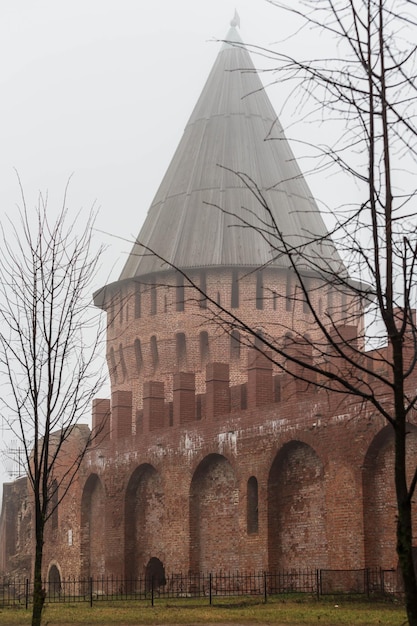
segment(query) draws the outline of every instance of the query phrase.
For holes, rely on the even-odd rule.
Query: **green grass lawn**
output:
[[[381,624],[385,626],[399,626],[407,622],[403,606],[396,602],[383,602],[343,599],[333,600],[329,599],[317,601],[311,598],[270,598],[267,604],[251,598],[217,600],[210,607],[207,600],[156,600],[153,608],[148,601],[134,602],[96,602],[91,608],[87,603],[69,604],[50,604],[45,607],[43,623],[47,626],[76,626],[82,624],[100,624],[104,626],[115,624],[121,626],[149,624],[165,625],[170,624],[258,624],[324,626],[367,626]],[[25,626],[30,624],[31,612],[17,606],[16,608],[0,608],[0,624],[6,626]]]

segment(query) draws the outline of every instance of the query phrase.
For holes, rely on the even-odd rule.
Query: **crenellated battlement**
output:
[[[207,421],[259,407],[275,404],[286,403],[298,397],[317,394],[320,389],[317,371],[309,368],[308,364],[314,365],[313,345],[307,340],[289,338],[285,351],[296,360],[287,359],[284,371],[278,372],[274,365],[272,353],[255,348],[248,349],[246,381],[239,384],[231,384],[229,364],[224,362],[209,362],[205,369],[205,391],[199,394],[194,372],[177,371],[172,374],[172,389],[166,389],[164,382],[147,379],[143,384],[143,407],[136,410],[132,391],[114,390],[110,399],[96,399],[93,405],[93,428],[100,429],[102,440],[116,440],[138,434],[145,434],[162,429],[176,428],[203,420]],[[387,358],[390,348],[384,347],[364,353],[358,349],[357,327],[342,325],[331,331],[334,344],[330,343],[325,368],[347,380],[351,375],[357,385],[359,375],[363,372],[363,385],[378,385],[378,375],[387,373]],[[405,359],[412,358],[413,345],[410,339],[410,348],[404,351]],[[341,344],[345,356],[341,356],[336,347],[337,343]],[[361,364],[363,368],[357,371],[357,364]]]
[[[132,434],[143,434],[164,428],[179,427],[202,420],[208,420],[249,409],[286,401],[295,393],[315,392],[315,388],[304,381],[295,379],[291,374],[273,372],[272,354],[252,348],[248,353],[247,382],[231,386],[228,363],[212,362],[206,365],[206,393],[196,393],[195,374],[190,372],[178,372],[173,375],[173,389],[172,400],[167,399],[163,381],[146,381],[143,385],[143,408],[137,411],[135,416],[131,391],[114,391],[110,400],[98,399],[93,403],[93,428],[101,428],[106,422],[106,416],[111,418],[101,432],[102,439],[118,439],[132,436]]]

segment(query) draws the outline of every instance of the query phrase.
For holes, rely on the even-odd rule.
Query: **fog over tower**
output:
[[[323,259],[323,266],[342,267],[337,250],[327,242],[325,253],[316,241],[327,237],[326,227],[248,52],[237,30],[238,18],[236,13],[204,87],[187,124],[182,138],[150,207],[145,221],[118,280],[96,293],[94,303],[108,311],[109,318],[108,355],[113,388],[129,389],[132,380],[162,380],[170,388],[169,376],[177,369],[196,372],[198,389],[203,386],[205,366],[208,360],[230,362],[232,381],[239,382],[240,371],[246,367],[246,351],[230,347],[230,340],[204,314],[206,303],[187,286],[187,282],[174,268],[181,269],[212,298],[227,308],[239,309],[239,313],[250,325],[271,336],[280,337],[295,324],[308,327],[304,312],[288,307],[288,296],[294,292],[296,281],[290,275],[288,257],[277,250],[277,241],[259,234],[259,227],[267,217],[259,199],[258,189],[267,202],[274,220],[290,246],[302,252],[305,258]],[[280,328],[276,327],[278,317],[283,323]]]

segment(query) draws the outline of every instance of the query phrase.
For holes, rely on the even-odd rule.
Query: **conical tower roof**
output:
[[[253,191],[235,173],[241,172],[248,176],[264,194],[278,227],[292,246],[310,246],[309,253],[318,258],[328,257],[322,267],[340,265],[340,260],[333,246],[326,246],[326,255],[314,243],[315,250],[311,250],[311,239],[327,236],[327,231],[317,206],[296,161],[265,90],[236,28],[232,26],[220,51],[198,101],[187,124],[182,138],[149,210],[147,217],[120,276],[121,281],[167,269],[171,266],[185,269],[220,266],[260,267],[269,264],[280,267],[289,267],[288,258],[277,253],[270,241],[259,234],[260,220],[265,220],[265,213]],[[143,244],[168,261],[166,265],[138,244]]]

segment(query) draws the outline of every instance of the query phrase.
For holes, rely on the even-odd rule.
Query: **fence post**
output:
[[[365,571],[365,578],[366,594],[368,598],[370,594],[370,575],[369,568],[366,568]]]
[[[154,575],[152,575],[151,580],[151,606],[154,607]]]
[[[94,606],[93,605],[93,579],[90,575],[89,583],[90,587],[90,607]]]
[[[29,597],[29,579],[26,579],[25,592],[25,608],[28,609]]]
[[[316,580],[317,592],[317,598],[319,601],[321,594],[322,596],[321,581],[321,570],[317,569],[316,571],[316,575],[317,581]]]
[[[212,605],[212,574],[210,571],[209,576],[209,604]]]
[[[266,571],[263,572],[264,590],[264,602],[267,603],[267,575]]]

